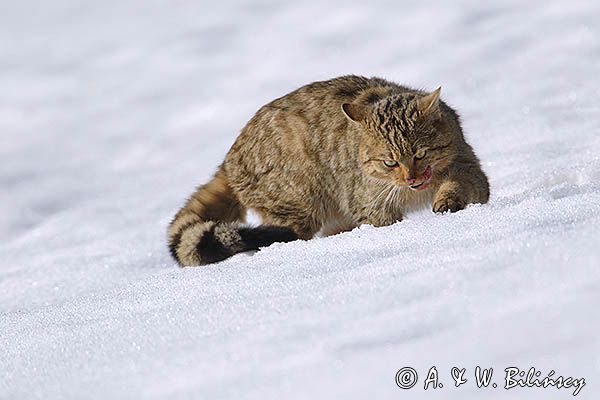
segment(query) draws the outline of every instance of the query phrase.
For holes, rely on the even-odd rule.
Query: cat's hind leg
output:
[[[319,229],[321,227],[310,214],[300,212],[298,208],[287,206],[282,206],[278,207],[273,207],[269,210],[263,209],[253,209],[261,218],[264,225],[289,228],[297,235],[298,239],[307,240],[312,239]]]
[[[221,168],[211,181],[200,187],[188,200],[182,209],[176,215],[168,228],[168,246],[172,255],[181,266],[192,266],[203,265],[223,260],[237,253],[256,249],[267,246],[275,242],[287,242],[298,239],[295,231],[282,225],[276,226],[269,226],[249,227],[241,225],[245,218],[246,209],[240,202],[230,183],[225,171]]]

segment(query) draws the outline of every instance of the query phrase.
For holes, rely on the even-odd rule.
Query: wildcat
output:
[[[435,213],[459,211],[471,203],[487,203],[489,196],[488,181],[473,150],[464,138],[457,113],[440,99],[440,88],[430,93],[412,89],[378,78],[344,76],[330,80],[311,83],[271,102],[259,109],[243,129],[211,181],[199,187],[171,222],[168,231],[168,246],[173,257],[183,266],[195,266],[220,261],[236,253],[260,248],[273,243],[312,238],[317,232],[330,235],[351,229],[362,224],[385,226],[401,220],[406,212],[430,205]],[[264,225],[252,227],[242,225],[249,208],[261,217]]]

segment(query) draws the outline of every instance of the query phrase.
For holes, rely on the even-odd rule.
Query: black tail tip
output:
[[[196,250],[201,260],[202,264],[209,264],[221,261],[232,256],[236,253],[253,250],[268,246],[276,242],[290,242],[298,239],[297,235],[292,229],[284,227],[267,225],[252,228],[227,225],[216,224],[203,234],[196,247]],[[224,228],[218,232],[219,228]]]
[[[261,247],[265,247],[277,242],[290,242],[298,239],[298,235],[291,229],[286,227],[267,225],[250,228],[240,228],[239,233],[247,250],[255,250]]]
[[[222,237],[215,232],[218,225],[214,224],[208,231],[204,232],[201,238],[196,246],[196,250],[200,259],[203,264],[208,264],[218,262],[230,257],[240,250],[236,248],[232,248],[232,243],[223,243]]]

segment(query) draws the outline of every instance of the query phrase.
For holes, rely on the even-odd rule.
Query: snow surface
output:
[[[515,366],[587,379],[579,398],[596,398],[600,392],[600,293],[600,1],[500,1],[378,2],[347,0],[342,2],[118,1],[77,2],[57,1],[2,1],[0,13],[0,398],[9,399],[357,398],[573,398],[569,389],[476,389],[471,376],[474,366],[494,367],[501,385],[503,368]],[[420,212],[393,226],[375,229],[367,226],[335,237],[278,245],[204,268],[178,269],[166,251],[165,232],[169,220],[196,186],[209,178],[246,121],[263,104],[306,83],[349,73],[376,75],[429,90],[443,84],[443,98],[461,112],[467,137],[480,156],[493,188],[491,203],[449,215]],[[395,372],[406,365],[416,367],[422,381],[406,392],[394,385]],[[444,389],[423,391],[422,378],[433,364],[438,368]],[[469,383],[455,389],[448,373],[451,366],[467,367]]]

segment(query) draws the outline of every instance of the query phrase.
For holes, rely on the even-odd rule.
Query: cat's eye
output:
[[[421,150],[417,151],[414,157],[418,160],[423,159],[425,157],[426,151],[424,150]]]
[[[391,168],[397,167],[399,165],[398,162],[391,160],[384,160],[383,162],[386,167]]]

